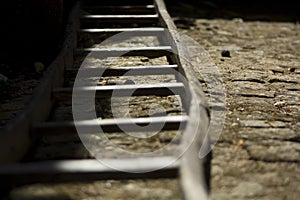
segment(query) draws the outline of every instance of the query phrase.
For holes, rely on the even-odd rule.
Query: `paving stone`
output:
[[[283,128],[287,127],[287,124],[281,121],[265,120],[240,120],[241,126],[249,127],[254,128]]]
[[[300,122],[299,122],[295,124],[295,130],[298,132],[300,132]]]
[[[230,92],[231,95],[238,95],[248,97],[252,97],[269,98],[274,98],[275,96],[275,92],[263,90],[251,90],[248,89],[244,90],[235,90],[234,92]]]
[[[223,175],[224,171],[220,166],[214,165],[216,166],[212,166],[211,173],[213,176],[222,175]]]
[[[273,83],[289,83],[298,84],[299,82],[299,81],[296,77],[292,77],[289,75],[282,75],[278,76],[272,75],[274,76],[269,76],[269,78],[268,82]]]
[[[264,188],[261,184],[254,182],[241,182],[239,185],[232,190],[232,196],[237,197],[235,198],[241,197],[245,197],[252,198],[262,196],[264,195]]]
[[[257,160],[272,162],[300,162],[300,143],[291,142],[277,141],[268,141],[261,144],[247,143],[246,148],[251,158]]]
[[[255,82],[239,81],[235,81],[230,84],[230,87],[228,91],[229,94],[234,95],[240,96],[251,97],[270,98],[274,98],[275,96],[275,92],[270,90],[268,87],[261,83]]]
[[[226,191],[220,191],[222,192],[218,192],[211,194],[210,199],[211,200],[221,200],[219,199],[226,200],[231,200],[234,198]]]
[[[257,70],[253,70],[249,71],[249,70],[247,71],[237,72],[231,75],[231,81],[240,81],[240,82],[244,81],[246,85],[247,83],[248,82],[261,83],[265,83],[268,76],[268,72],[261,71]]]
[[[300,143],[300,132],[298,132],[289,128],[262,128],[258,129],[248,128],[243,128],[239,130],[239,135],[244,139],[258,141],[262,139],[269,139],[287,141],[299,141]]]
[[[285,177],[280,174],[280,172],[269,172],[262,174],[258,174],[260,182],[264,185],[267,186],[275,187],[276,186],[287,186],[290,182],[290,181],[289,177]]]

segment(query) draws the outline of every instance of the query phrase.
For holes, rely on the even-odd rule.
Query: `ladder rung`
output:
[[[95,12],[103,14],[110,14],[114,13],[121,14],[151,14],[155,12],[155,6],[153,5],[139,5],[135,6],[83,6],[83,9],[84,11],[93,13]]]
[[[84,120],[76,122],[76,126],[81,128],[79,130],[87,130],[85,131],[87,134],[102,134],[97,132],[95,133],[95,130],[99,130],[99,126],[103,132],[108,133],[119,132],[123,132],[122,129],[127,131],[134,132],[140,132],[144,131],[144,127],[150,124],[152,125],[147,127],[147,131],[157,131],[158,127],[161,128],[161,131],[166,130],[177,130],[185,128],[188,118],[185,114],[180,116],[161,116],[157,117],[137,118],[121,118],[113,119],[91,120]],[[33,131],[38,133],[38,135],[56,135],[73,134],[77,134],[74,122],[44,122],[33,126]],[[136,127],[143,127],[140,129]]]
[[[155,75],[170,74],[174,74],[176,71],[178,67],[177,65],[159,65],[157,66],[132,66],[124,67],[104,68],[106,69],[100,68],[80,68],[80,74],[85,77],[89,76],[90,77],[96,77],[101,75],[101,77],[114,76],[129,76],[150,75]],[[78,69],[68,68],[67,70],[66,68],[66,73],[71,76],[76,76],[77,72],[78,74]]]
[[[131,56],[137,56],[156,57],[172,55],[173,54],[172,49],[170,46],[158,46],[156,47],[149,47],[121,48],[110,48],[106,49],[92,48],[80,48],[76,49],[77,54],[78,53],[91,53],[87,56],[94,57],[101,59],[109,57]]]
[[[120,1],[104,0],[98,1],[100,0],[85,0],[81,3],[85,6],[89,6],[87,5],[96,6],[100,5],[103,6],[103,5],[110,6],[120,6],[135,5],[133,6],[142,5],[148,5],[153,4],[153,0],[124,0]]]
[[[79,182],[88,181],[117,179],[115,180],[130,179],[146,179],[173,178],[178,176],[178,162],[173,163],[177,158],[169,157],[147,157],[149,158],[125,159],[101,159],[101,163],[97,160],[78,160],[56,161],[44,161],[32,163],[5,164],[0,166],[0,185],[16,185],[36,183],[66,182],[75,181]],[[118,171],[111,168],[116,167],[122,171]],[[146,172],[149,171],[148,173],[134,173],[135,172]],[[113,167],[107,166],[108,164]],[[127,173],[132,171],[133,173]]]
[[[95,86],[91,86],[76,88],[73,89],[76,91],[76,97],[81,97],[85,98],[95,94],[95,98],[110,98],[114,92],[114,97],[137,96],[146,96],[153,95],[160,96],[179,95],[183,95],[185,91],[184,84],[182,83],[164,83],[162,84],[136,85],[115,85]],[[53,96],[59,100],[67,100],[72,98],[73,88],[56,88],[53,91]]]
[[[126,32],[126,33],[131,35],[132,36],[160,36],[163,34],[164,34],[165,29],[163,28],[152,27],[148,27],[146,28],[110,28],[96,29],[98,28],[92,29],[83,29],[79,30],[79,33],[84,34],[99,34],[99,35],[103,34],[112,35]]]
[[[154,24],[158,22],[158,15],[156,14],[154,15],[83,15],[81,18],[81,22],[84,23],[106,23],[125,24]]]

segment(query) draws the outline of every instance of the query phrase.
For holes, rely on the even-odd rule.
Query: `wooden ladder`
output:
[[[89,87],[74,88],[83,96],[94,91],[96,99],[110,98],[115,91],[119,97],[125,97],[129,94],[136,96],[161,96],[178,95],[183,101],[183,108],[186,112],[179,116],[157,116],[137,118],[124,118],[102,119],[97,123],[93,120],[88,119],[77,122],[69,121],[42,121],[39,114],[31,121],[27,121],[22,132],[27,142],[23,144],[23,151],[32,145],[31,138],[43,135],[77,135],[76,126],[89,128],[100,127],[105,133],[109,133],[121,131],[120,126],[128,128],[126,130],[135,131],[135,125],[144,126],[150,123],[162,126],[162,130],[177,130],[181,128],[182,133],[181,144],[192,143],[186,152],[178,159],[171,156],[151,157],[107,159],[100,163],[95,159],[50,160],[38,162],[25,162],[11,163],[10,160],[20,159],[23,154],[19,151],[13,155],[17,159],[11,159],[6,156],[0,156],[1,162],[5,164],[0,165],[0,185],[18,185],[38,183],[102,180],[113,179],[148,179],[171,178],[179,177],[184,198],[192,200],[197,199],[207,199],[209,188],[209,177],[207,173],[209,165],[209,158],[198,158],[200,147],[209,145],[206,133],[209,122],[209,116],[204,96],[199,83],[191,66],[181,58],[189,57],[183,44],[178,42],[175,25],[170,17],[162,0],[138,0],[109,1],[85,0],[74,7],[70,28],[77,31],[69,39],[69,45],[55,64],[63,67],[52,68],[51,78],[47,78],[41,90],[50,91],[44,98],[49,99],[39,99],[39,95],[35,95],[39,106],[42,100],[47,107],[44,112],[49,114],[55,102],[70,101],[72,98],[74,87],[62,85],[62,80],[77,74],[78,69],[72,67],[74,61],[69,57],[76,59],[76,55],[81,54],[87,55],[91,54],[102,59],[109,57],[121,57],[138,56],[154,57],[167,56],[169,65],[120,66],[112,68],[108,68],[103,72],[102,77],[123,76],[130,71],[131,76],[162,75],[175,72],[180,73],[188,82],[183,82],[179,76],[174,83],[105,85]],[[105,39],[120,33],[137,36],[154,36],[159,38],[160,46],[146,47],[112,47],[106,48],[82,47],[73,40],[83,37]],[[101,163],[111,162],[120,166],[126,171],[149,171],[146,173],[129,173],[112,169]],[[87,66],[83,70],[90,74],[97,74],[97,69]],[[60,80],[52,83],[55,74],[66,78],[54,78]],[[7,142],[16,143],[11,137]],[[178,160],[168,166],[171,160]],[[78,19],[80,27],[74,19]],[[197,131],[194,135],[190,133]],[[18,147],[13,145],[13,149]]]

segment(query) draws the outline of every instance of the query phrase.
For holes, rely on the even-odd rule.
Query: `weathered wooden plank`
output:
[[[76,97],[86,97],[95,94],[95,98],[110,98],[114,91],[114,97],[137,96],[145,96],[154,95],[158,96],[181,95],[185,95],[185,89],[183,83],[162,83],[164,84],[134,85],[115,85],[95,86],[91,86],[76,88],[57,88],[53,90],[53,96],[59,100],[63,100],[72,99],[73,89],[76,91]]]
[[[187,121],[189,117],[182,115],[184,116],[162,116],[158,117],[138,118],[123,118],[113,119],[91,120],[85,120],[76,122],[76,126],[81,128],[81,130],[86,129],[87,134],[100,134],[98,133],[93,133],[100,127],[103,132],[107,133],[118,132],[123,132],[122,129],[131,132],[142,131],[136,128],[137,126],[144,127],[150,124],[152,125],[147,128],[147,131],[156,131],[158,127],[162,127],[161,130],[173,130],[184,129]],[[77,134],[74,122],[45,122],[43,123],[35,124],[31,129],[39,135],[54,135],[73,134]]]
[[[4,165],[0,165],[0,185],[16,185],[38,183],[45,183],[70,182],[75,181],[80,182],[100,180],[109,180],[113,179],[117,180],[128,179],[148,179],[171,178],[177,177],[178,173],[178,163],[171,162],[177,159],[170,157],[157,157],[153,158],[149,157],[147,158],[125,159],[102,159],[100,163],[98,160],[77,160],[55,161],[46,161],[31,163],[24,163]],[[107,163],[116,166],[123,171],[115,170],[106,165]],[[142,172],[148,172],[146,173],[140,173]]]
[[[155,13],[154,5],[133,5],[113,6],[105,6],[97,5],[95,6],[83,6],[83,10],[91,14],[95,13],[106,14],[147,14],[151,14]]]
[[[84,0],[83,2],[82,0],[82,5],[85,6],[90,6],[88,5],[95,6],[100,6],[98,5],[105,6],[125,6],[129,5],[133,6],[142,5],[148,5],[153,4],[153,0],[120,0],[116,1],[108,0],[100,0],[102,1],[96,0]]]
[[[154,57],[158,57],[172,55],[172,48],[169,46],[158,46],[156,47],[150,47],[122,48],[109,48],[105,49],[93,48],[80,48],[76,49],[76,53],[89,53],[89,55],[87,56],[94,57],[101,59],[109,57],[131,56],[141,56]]]
[[[183,148],[188,144],[192,143],[182,157],[180,163],[180,182],[184,198],[188,200],[208,199],[208,191],[209,185],[207,175],[209,164],[209,157],[207,156],[203,158],[210,149],[209,143],[210,137],[208,134],[209,118],[208,107],[200,84],[196,76],[194,71],[190,65],[186,63],[185,59],[189,60],[189,55],[184,43],[181,41],[182,39],[176,32],[176,27],[168,13],[164,4],[163,0],[154,0],[156,10],[159,14],[160,24],[169,31],[166,35],[166,37],[173,48],[177,50],[178,54],[173,56],[172,61],[178,64],[180,72],[186,77],[189,82],[189,86],[186,96],[190,103],[188,111],[189,119],[187,126],[183,135],[181,143]],[[198,121],[201,116],[201,122]]]
[[[165,30],[164,28],[154,27],[146,27],[144,28],[100,28],[102,29],[98,28],[83,29],[79,30],[79,34],[84,35],[100,36],[104,34],[107,36],[116,35],[114,34],[122,33],[123,35],[127,34],[126,35],[134,37],[141,36],[161,36],[163,35]]]
[[[81,23],[90,23],[88,24],[95,23],[99,23],[103,24],[107,23],[120,24],[154,24],[158,22],[158,15],[154,14],[155,15],[83,15],[80,20],[81,20]]]
[[[114,76],[130,76],[151,75],[173,74],[176,72],[178,66],[176,65],[155,65],[151,66],[135,66],[121,67],[123,66],[111,68],[106,68],[104,72],[103,69],[95,68],[81,68],[79,73],[83,74],[90,75],[90,77],[96,77],[100,75],[101,73],[101,77]],[[70,76],[71,76],[75,77],[78,72],[78,69],[70,68],[66,68],[66,73]]]
[[[79,40],[85,40],[91,38],[97,43],[100,43],[106,39],[111,37],[117,34],[125,40],[128,39],[140,37],[155,37],[159,42],[163,37],[164,39],[165,31],[167,31],[163,28],[153,27],[144,27],[146,28],[140,27],[142,28],[98,28],[82,29],[78,31],[78,34]],[[160,46],[166,46],[169,44],[167,43],[163,43],[165,44]]]

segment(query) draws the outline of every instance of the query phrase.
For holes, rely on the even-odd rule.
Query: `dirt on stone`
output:
[[[186,26],[179,20],[180,31],[194,39],[208,52],[222,76],[226,90],[227,98],[225,123],[219,139],[213,150],[211,186],[211,200],[230,199],[281,200],[285,199],[294,200],[299,199],[300,193],[300,131],[299,127],[300,121],[300,63],[299,59],[300,53],[300,24],[292,22],[280,22],[246,21],[240,18],[230,19],[183,19],[193,21],[192,25]],[[224,56],[224,51],[230,52],[230,56]]]

